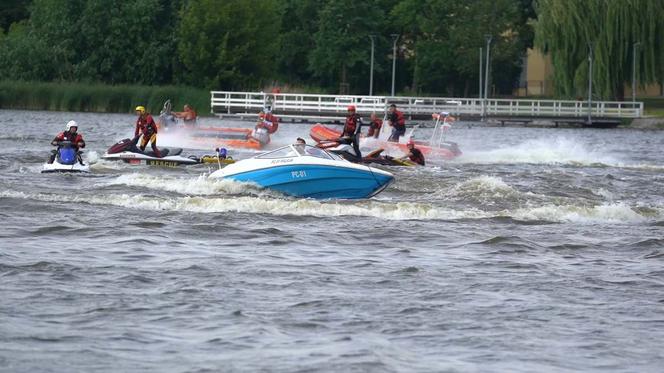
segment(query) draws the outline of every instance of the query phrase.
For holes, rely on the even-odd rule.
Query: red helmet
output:
[[[356,111],[356,107],[354,105],[350,105],[347,107],[347,111],[351,111],[354,112]]]

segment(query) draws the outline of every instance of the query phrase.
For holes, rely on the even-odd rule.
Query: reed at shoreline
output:
[[[131,85],[108,85],[97,83],[35,82],[13,81],[0,81],[0,109],[41,110],[81,112],[122,113],[133,113],[135,107],[139,105],[145,106],[152,114],[159,113],[165,101],[170,98],[174,111],[181,111],[184,104],[190,104],[201,115],[210,115],[210,93],[206,90],[184,86],[153,86]]]

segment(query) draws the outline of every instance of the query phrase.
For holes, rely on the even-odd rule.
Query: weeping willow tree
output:
[[[599,98],[621,100],[624,96],[624,85],[632,81],[633,53],[636,42],[637,79],[640,86],[664,81],[664,8],[662,0],[536,0],[537,21],[535,27],[535,46],[551,56],[554,70],[553,77],[556,92],[559,96],[572,97],[587,94],[587,87],[589,68],[589,49],[593,50],[593,66],[592,71],[593,91]]]

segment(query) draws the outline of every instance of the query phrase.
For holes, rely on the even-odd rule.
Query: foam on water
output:
[[[68,202],[78,202],[138,209],[160,211],[165,210],[172,211],[202,213],[215,213],[234,212],[264,214],[282,216],[289,215],[327,217],[346,216],[357,216],[372,217],[390,220],[442,220],[479,219],[497,217],[512,217],[518,220],[558,222],[571,222],[587,224],[598,223],[642,223],[652,218],[661,219],[663,208],[653,208],[657,216],[648,218],[640,214],[625,204],[607,204],[589,207],[566,205],[560,206],[550,205],[492,212],[488,212],[473,208],[458,210],[434,206],[426,203],[366,201],[351,205],[340,202],[322,201],[307,199],[286,199],[243,196],[244,197],[206,197],[194,196],[172,197],[160,197],[144,195],[111,194],[109,195],[83,195],[71,198]],[[38,194],[10,191],[2,191],[0,197],[27,199],[54,202],[61,202],[61,196],[54,194]]]
[[[569,206],[571,205],[559,206],[551,205],[525,209],[519,209],[513,213],[513,217],[521,220],[538,220],[560,222],[570,222],[586,224],[601,223],[627,223],[634,224],[643,223],[649,219],[642,215],[624,203],[612,203],[595,206]],[[661,209],[658,214],[661,216]]]
[[[143,187],[155,190],[160,190],[189,195],[239,194],[251,191],[251,184],[247,183],[241,183],[230,180],[208,178],[207,175],[200,175],[194,178],[188,177],[179,177],[157,176],[141,173],[123,174],[108,182],[109,185],[122,185]]]
[[[490,164],[500,163],[509,164],[521,163],[538,164],[561,164],[588,165],[606,165],[617,164],[618,160],[612,155],[593,149],[588,149],[587,145],[575,140],[562,137],[557,137],[552,139],[548,138],[531,139],[519,144],[486,151],[465,151],[455,162],[467,163]]]

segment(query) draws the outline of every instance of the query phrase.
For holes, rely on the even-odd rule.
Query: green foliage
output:
[[[168,21],[175,15],[159,0],[135,0],[130,2],[119,0],[72,0],[64,2],[59,0],[35,0],[32,6],[29,28],[20,35],[16,35],[16,39],[27,38],[32,45],[26,45],[30,54],[38,53],[52,65],[51,70],[38,77],[28,72],[13,75],[18,77],[37,78],[42,80],[93,81],[116,83],[134,82],[156,84],[172,82],[173,46],[172,35],[174,22]],[[28,66],[15,61],[8,69],[31,70]],[[20,53],[24,50],[11,45],[3,56]],[[4,66],[0,65],[1,73]]]
[[[12,25],[7,35],[0,37],[0,76],[6,79],[29,80],[52,80],[58,78],[58,70],[56,66],[49,57],[55,52],[53,46],[48,44],[43,40],[36,37],[30,30],[29,26],[25,23],[21,22]]]
[[[0,4],[0,33],[4,30],[8,30],[13,23],[25,20],[29,17],[28,6],[30,2],[29,0],[3,0]]]
[[[178,53],[183,66],[182,82],[193,85],[225,90],[255,88],[274,75],[276,55],[278,50],[279,10],[276,0],[191,0],[181,13],[181,22],[177,32],[178,38]]]
[[[281,29],[279,43],[279,50],[276,59],[278,71],[287,82],[304,82],[312,79],[312,75],[308,68],[308,57],[315,44],[314,35],[318,28],[319,14],[319,9],[322,8],[323,0],[304,1],[300,0],[286,0],[281,3],[282,7]]]
[[[20,109],[93,112],[117,112],[132,113],[136,105],[143,105],[154,113],[158,113],[166,99],[170,99],[174,107],[179,109],[186,103],[192,105],[201,114],[210,113],[210,100],[209,91],[185,86],[139,86],[123,85],[111,86],[104,84],[63,83],[47,83],[20,81],[0,81],[0,108],[7,109]]]
[[[639,42],[641,47],[637,49],[637,79],[641,85],[659,82],[664,78],[664,7],[661,0],[642,0],[620,1],[588,0],[584,1],[566,0],[539,0],[537,4],[538,20],[536,26],[536,45],[551,56],[554,67],[554,81],[557,94],[564,97],[573,97],[587,94],[587,85],[589,69],[588,58],[590,46],[593,50],[593,90],[601,99],[623,99],[624,84],[630,83],[633,61],[633,44]]]
[[[391,16],[398,21],[403,33],[403,43],[408,50],[414,51],[416,61],[413,68],[412,89],[416,92],[420,91],[442,93],[453,95],[466,95],[477,86],[473,84],[479,80],[478,72],[479,48],[485,48],[485,34],[492,35],[491,52],[491,70],[501,72],[492,75],[493,81],[499,92],[510,93],[519,73],[526,46],[530,41],[529,27],[525,24],[526,16],[520,2],[512,0],[479,0],[471,2],[462,2],[450,0],[403,0],[391,11]]]
[[[349,75],[356,77],[368,74],[370,61],[369,36],[379,28],[378,20],[382,18],[382,11],[377,5],[377,1],[330,0],[325,3],[320,12],[318,29],[314,35],[315,46],[309,57],[309,66],[314,75],[319,78],[323,84],[329,85],[335,82],[359,84],[357,80],[349,82]]]
[[[367,94],[369,83],[371,43],[369,36],[375,34],[374,94],[388,93],[392,76],[392,34],[399,34],[396,73],[397,92],[421,95],[471,96],[477,93],[479,49],[485,47],[485,33],[492,36],[490,85],[500,94],[510,94],[519,76],[525,51],[533,42],[533,23],[537,28],[537,46],[550,53],[555,67],[554,81],[559,95],[566,97],[585,95],[588,71],[587,54],[589,43],[595,47],[593,79],[597,96],[603,98],[621,98],[624,85],[631,81],[633,43],[639,42],[637,79],[641,85],[664,81],[664,9],[660,0],[537,0],[289,0],[6,0],[0,6],[0,20],[5,30],[0,33],[0,77],[31,81],[104,83],[117,87],[123,84],[139,84],[146,92],[136,92],[137,99],[151,100],[148,86],[173,84],[222,90],[261,90],[276,85],[338,94],[341,82],[352,93]],[[62,97],[56,106],[91,107],[78,93]]]

